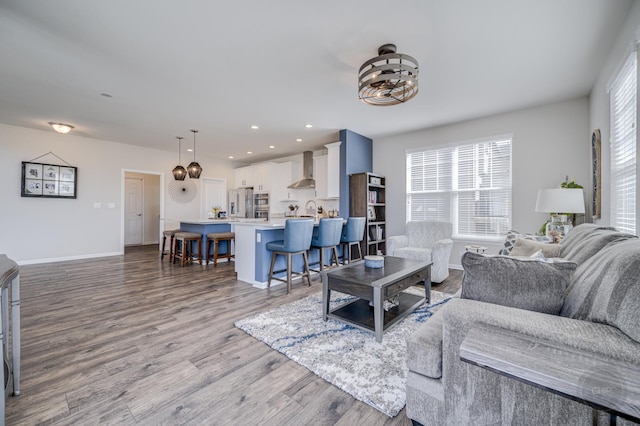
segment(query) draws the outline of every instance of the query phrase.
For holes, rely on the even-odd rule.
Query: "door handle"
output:
[[[138,214],[137,215],[137,216],[141,216],[144,214],[140,213]]]

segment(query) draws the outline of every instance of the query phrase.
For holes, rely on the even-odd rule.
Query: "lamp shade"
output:
[[[585,213],[585,206],[583,189],[567,188],[558,188],[554,189],[540,189],[538,192],[535,210],[536,212],[553,213],[576,213],[580,214]]]

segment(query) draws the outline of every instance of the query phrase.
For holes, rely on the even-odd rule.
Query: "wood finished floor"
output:
[[[233,326],[234,321],[321,290],[321,281],[316,275],[310,288],[297,282],[288,296],[284,284],[263,291],[237,280],[232,263],[221,262],[217,268],[196,265],[183,267],[160,261],[157,246],[127,248],[125,256],[25,266],[21,267],[22,370],[21,395],[7,399],[6,425],[38,425],[105,424],[130,425],[180,424],[201,425],[225,424],[294,425],[312,424],[323,425],[410,425],[404,410],[394,418],[390,418],[347,394]],[[452,271],[452,276],[435,289],[453,294],[460,286],[460,271]]]

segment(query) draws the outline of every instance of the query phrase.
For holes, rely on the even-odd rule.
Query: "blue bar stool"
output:
[[[285,224],[284,235],[284,240],[269,242],[266,246],[267,250],[272,251],[272,256],[269,275],[268,286],[269,288],[272,279],[287,283],[287,294],[291,289],[291,282],[294,275],[292,269],[292,256],[300,254],[303,256],[304,265],[301,273],[295,274],[295,277],[307,277],[308,285],[311,286],[307,253],[310,247],[314,224],[313,219],[288,219]],[[286,280],[274,276],[274,268],[277,255],[282,255],[286,256]],[[276,274],[283,271],[275,271]]]
[[[345,246],[343,252],[343,264],[349,263],[353,260],[358,260],[362,259],[362,252],[360,243],[363,239],[366,219],[365,217],[349,217],[345,226],[344,227],[340,240],[341,244]],[[356,259],[352,259],[352,246],[356,245],[358,252],[358,256]]]
[[[324,255],[325,249],[331,249],[331,255],[328,267],[332,267],[335,259],[335,265],[339,267],[339,260],[337,248],[340,243],[344,220],[341,218],[321,218],[319,222],[318,230],[316,235],[313,235],[311,242],[311,249],[319,249],[319,270],[313,270],[317,272],[325,270],[325,262]]]

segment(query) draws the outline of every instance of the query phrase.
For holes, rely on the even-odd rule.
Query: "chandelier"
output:
[[[193,132],[194,136],[194,149],[193,147],[194,158],[193,162],[190,163],[187,168],[188,172],[190,178],[197,179],[200,177],[202,171],[202,167],[196,162],[196,134],[199,130],[193,129],[190,131]]]
[[[418,91],[418,62],[411,56],[404,54],[396,53],[396,46],[392,44],[386,44],[379,47],[378,56],[367,61],[359,69],[358,88],[359,99],[367,104],[381,106],[390,106],[405,102],[415,97]]]
[[[179,181],[183,181],[185,178],[187,173],[185,169],[181,164],[181,141],[184,137],[177,136],[176,138],[178,139],[179,143],[179,163],[172,171],[175,180]]]

